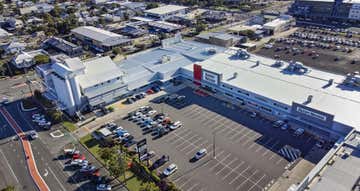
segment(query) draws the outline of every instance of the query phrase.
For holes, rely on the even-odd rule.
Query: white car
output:
[[[174,130],[182,126],[182,123],[179,121],[174,122],[172,125],[171,124],[169,128],[172,130]]]
[[[38,138],[38,133],[37,135],[36,131],[30,131],[28,134],[32,140],[34,140]]]
[[[47,121],[42,121],[38,122],[38,125],[41,126],[50,126],[51,124],[51,122]]]
[[[258,115],[257,114],[256,112],[251,112],[250,117],[254,118]]]
[[[86,166],[82,166],[82,168],[78,171],[83,172],[91,172],[96,170],[96,167],[92,165],[88,165]]]
[[[110,191],[111,189],[111,185],[105,184],[99,184],[99,186],[98,184],[96,188],[97,190],[98,191]]]
[[[173,163],[169,165],[163,172],[163,173],[165,176],[169,176],[174,173],[177,169],[177,165]]]
[[[304,134],[305,130],[301,128],[298,128],[294,133],[293,135],[296,136],[300,136]]]
[[[207,154],[207,150],[204,148],[202,149],[201,149],[196,153],[194,157],[195,157],[196,160],[198,160],[205,156]]]
[[[72,160],[70,164],[73,165],[77,165],[82,167],[83,166],[88,166],[89,162],[86,160],[79,159],[75,159],[73,160]]]
[[[44,118],[44,115],[42,115],[38,113],[32,115],[32,119],[39,119]]]
[[[151,110],[146,114],[151,115],[152,115],[156,113],[158,111],[154,110]]]

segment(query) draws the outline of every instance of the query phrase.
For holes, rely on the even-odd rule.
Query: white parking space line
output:
[[[254,185],[247,190],[250,191],[256,186],[259,186],[262,190],[263,188],[258,185],[262,180],[263,179],[267,176],[266,175],[265,173],[259,180],[258,178],[258,182],[257,180],[255,184],[252,184]]]
[[[188,191],[192,191],[195,187],[199,185],[199,183],[197,183],[193,184],[189,189],[186,190]]]
[[[231,184],[236,181],[239,177],[243,176],[242,173],[246,171],[251,167],[249,166],[245,169],[240,173],[239,172],[237,176],[233,178],[233,180],[228,183]]]
[[[218,161],[218,164],[217,164],[211,168],[210,169],[211,172],[213,170],[221,164],[223,164],[220,162],[222,162],[227,159],[227,158],[231,156],[231,154],[230,152],[227,156],[222,159],[223,160]]]
[[[251,136],[249,137],[248,138],[243,144],[243,146],[244,146],[250,142],[256,140],[255,136],[256,137],[260,134],[256,132]]]
[[[243,133],[245,130],[246,132],[246,128],[243,128],[239,130],[231,136],[229,138],[233,140],[234,139],[236,139],[236,137]]]
[[[238,158],[234,158],[231,162],[228,163],[228,167],[229,166],[234,162],[238,160]],[[226,168],[225,166],[224,168],[220,170],[217,172],[216,173],[217,176],[219,173],[222,173],[220,172]]]
[[[278,165],[283,159],[281,158],[274,164]]]
[[[177,186],[181,189],[184,187],[182,186],[184,186],[192,180],[193,179],[189,178],[187,179],[182,183]]]
[[[182,149],[178,149],[181,151],[185,151],[187,148],[192,147],[194,146],[189,144],[187,145],[186,146],[181,148]]]
[[[239,190],[244,183],[252,179],[250,178],[255,175],[258,171],[257,169],[256,169],[253,174],[246,178],[246,180],[241,183],[241,184],[236,187],[236,190]],[[254,185],[256,185],[255,183]]]
[[[231,170],[235,171],[242,166],[245,162],[243,161],[242,160],[240,164],[239,164],[234,168]],[[226,175],[223,177],[222,176],[222,180],[225,180],[232,172],[233,171],[230,172]]]

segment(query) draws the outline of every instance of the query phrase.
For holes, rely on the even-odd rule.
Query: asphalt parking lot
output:
[[[286,145],[289,145],[301,151],[301,156],[305,156],[315,144],[315,140],[309,136],[295,137],[291,136],[292,132],[273,128],[271,121],[260,117],[251,118],[248,111],[238,108],[229,108],[221,101],[213,97],[205,97],[194,94],[191,88],[186,88],[176,93],[179,95],[185,95],[186,99],[180,103],[172,103],[174,104],[162,103],[158,104],[152,103],[148,104],[159,112],[167,113],[173,121],[179,120],[183,123],[183,127],[179,128],[160,138],[153,140],[150,134],[143,135],[141,128],[136,124],[128,120],[120,119],[115,122],[126,129],[138,140],[147,137],[149,150],[154,150],[157,154],[155,159],[165,154],[170,156],[170,161],[156,170],[160,173],[170,164],[175,163],[179,167],[178,171],[169,177],[181,190],[239,190],[243,191],[254,190],[263,190],[268,188],[285,170],[290,161],[279,155],[278,151]],[[208,152],[207,156],[197,161],[193,161],[192,158],[197,151],[202,148],[206,148]],[[213,142],[215,136],[215,154]]]
[[[287,61],[291,61],[292,60],[301,62],[306,65],[318,69],[341,74],[346,74],[360,69],[360,59],[359,54],[360,50],[359,39],[358,37],[346,37],[343,35],[331,33],[324,29],[312,30],[300,27],[295,33],[285,38],[276,38],[271,48],[261,48],[254,53],[276,59]],[[346,50],[352,50],[349,52]]]

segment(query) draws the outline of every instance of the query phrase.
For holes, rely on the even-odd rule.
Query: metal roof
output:
[[[71,30],[72,32],[73,33],[84,36],[91,39],[95,40],[102,43],[105,46],[112,46],[126,42],[131,41],[131,40],[126,37],[122,35],[118,34],[105,30],[91,26],[83,26]]]
[[[199,63],[203,68],[223,75],[223,83],[231,85],[280,102],[290,105],[294,102],[300,103],[304,103],[309,95],[313,96],[312,101],[305,106],[335,115],[334,120],[340,123],[351,126],[360,130],[360,115],[360,91],[352,89],[341,84],[345,77],[340,75],[333,74],[310,68],[306,74],[297,74],[284,71],[284,67],[278,68],[271,67],[277,61],[275,60],[251,54],[248,59],[240,59],[233,57],[236,50],[230,49],[222,53],[220,53],[204,61]],[[326,87],[330,79],[335,80],[332,86]],[[187,70],[193,71],[192,64],[184,67]],[[234,71],[238,73],[237,77],[233,79]],[[262,63],[257,66],[257,62]]]
[[[159,15],[163,15],[171,13],[177,11],[183,10],[189,8],[185,6],[171,5],[164,5],[166,6],[162,6],[157,8],[150,9],[145,11],[145,13],[155,14]]]

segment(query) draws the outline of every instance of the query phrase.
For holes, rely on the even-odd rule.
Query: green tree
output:
[[[7,186],[7,187],[1,190],[2,191],[16,191],[15,187],[13,186]]]
[[[196,24],[195,29],[196,33],[199,33],[205,30],[206,28],[206,24],[204,23],[200,20],[198,20]]]
[[[36,64],[42,64],[49,63],[50,61],[50,60],[49,56],[41,54],[40,55],[36,55],[34,58]]]
[[[51,10],[50,14],[54,17],[60,17],[61,11],[60,7],[57,5],[55,5],[53,9],[54,10]]]
[[[111,162],[110,162],[108,167],[109,169],[110,175],[116,178],[120,177],[122,174],[123,176],[126,170],[126,165],[124,160],[120,158],[119,158],[115,160],[111,160]]]
[[[156,185],[154,182],[146,182],[144,183],[140,186],[140,187],[139,191],[160,191],[160,188],[157,186]]]
[[[114,158],[114,150],[111,148],[104,148],[100,150],[99,149],[99,154],[101,159],[102,159],[107,163]]]
[[[146,9],[151,9],[159,7],[159,4],[154,2],[151,2],[147,4]]]
[[[112,52],[114,52],[112,53],[117,55],[122,53],[122,51],[120,47],[116,47],[118,48],[114,48]]]
[[[4,6],[3,2],[0,2],[0,14],[3,14],[4,10]]]

